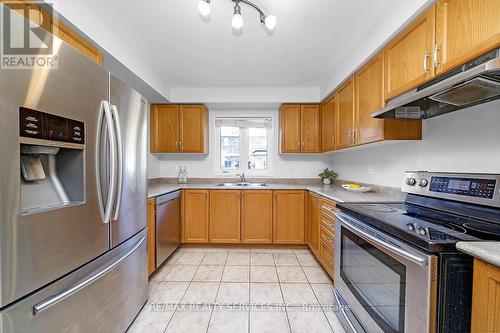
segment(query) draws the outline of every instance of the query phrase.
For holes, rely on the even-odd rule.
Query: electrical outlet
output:
[[[374,171],[374,166],[372,165],[368,165],[368,169],[367,171],[368,175],[373,175]]]
[[[289,169],[289,175],[292,176],[293,176],[294,170],[291,166]]]

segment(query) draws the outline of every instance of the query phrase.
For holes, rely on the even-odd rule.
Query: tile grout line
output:
[[[180,302],[176,304],[176,309],[170,318],[163,332],[164,333],[166,333],[169,326],[173,318],[179,309],[180,306],[183,298],[184,298],[187,292],[193,281],[194,277],[201,266],[201,263],[206,255],[207,252],[205,252],[202,259],[199,264],[197,269],[190,281],[188,281],[189,283],[187,287],[179,301]]]
[[[292,331],[290,321],[288,314],[287,308],[287,304],[285,300],[282,288],[282,282],[279,276],[278,271],[274,257],[274,252],[272,256],[275,264],[275,268],[278,275],[278,278],[280,290],[283,300],[285,315],[287,320],[288,326],[288,331],[291,333],[292,333]]]
[[[217,298],[219,293],[222,282],[222,279],[224,274],[227,261],[229,254],[229,250],[226,254],[226,258],[224,263],[224,267],[219,281],[218,287],[215,298],[212,304],[213,307],[210,316],[207,326],[206,331],[206,333],[208,333],[209,328],[212,320],[213,314],[215,310],[215,303],[217,302]]]

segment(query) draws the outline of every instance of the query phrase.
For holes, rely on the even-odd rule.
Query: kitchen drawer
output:
[[[333,201],[326,199],[323,198],[321,204],[321,212],[330,216],[333,218],[335,210],[336,205]]]
[[[323,225],[330,233],[335,234],[334,230],[335,220],[334,218],[327,214],[322,213],[320,219],[320,225]]]
[[[325,242],[329,248],[333,251],[334,247],[334,234],[327,229],[324,224],[321,224],[320,229],[320,241]]]
[[[320,250],[319,248],[320,256],[320,262],[329,275],[333,280],[334,276],[334,253],[332,249],[324,242],[326,241],[321,240],[320,243]]]

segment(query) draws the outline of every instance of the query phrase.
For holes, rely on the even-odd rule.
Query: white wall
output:
[[[209,109],[209,135],[210,145],[209,154],[205,155],[187,154],[149,154],[148,164],[148,178],[155,178],[159,177],[163,178],[177,177],[178,167],[186,165],[189,177],[200,178],[221,178],[221,176],[216,176],[214,168],[214,138],[213,121],[214,115],[235,116],[271,116],[273,119],[273,145],[270,150],[272,155],[271,167],[274,174],[267,176],[262,176],[268,178],[314,178],[326,167],[331,156],[318,154],[310,155],[295,154],[291,155],[280,155],[277,153],[278,149],[278,119],[279,109],[252,110],[244,109],[245,110]]]
[[[489,173],[500,173],[500,100],[423,121],[423,141],[399,143],[354,151],[340,152],[329,155],[332,161],[330,165],[339,174],[339,178],[349,180],[396,187],[401,187],[404,171],[410,170]],[[369,165],[373,166],[373,174],[368,174]]]

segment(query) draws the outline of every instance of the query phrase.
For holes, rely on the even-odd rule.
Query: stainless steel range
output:
[[[456,250],[455,245],[458,241],[500,240],[500,175],[417,172],[407,172],[402,190],[408,193],[405,202],[389,203],[338,204],[336,215],[335,262],[335,299],[340,306],[339,318],[347,330],[354,332],[470,332],[472,280],[472,258]]]

